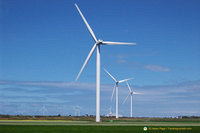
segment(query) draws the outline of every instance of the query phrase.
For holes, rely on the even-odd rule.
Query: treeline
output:
[[[187,118],[200,118],[200,116],[180,116],[178,117]]]
[[[78,120],[82,120],[93,121],[95,118],[95,116],[70,116],[72,115],[67,116],[63,116],[59,114],[57,115],[50,115],[46,116],[40,115],[4,115],[0,114],[0,120],[74,120],[74,121]]]
[[[0,120],[61,120],[84,121],[95,121],[95,116],[93,115],[74,116],[68,115],[70,116],[63,116],[59,114],[57,115],[51,115],[47,116],[39,115],[8,115],[0,114]],[[115,119],[115,117],[113,116],[108,117],[106,116],[101,116],[101,120],[106,122],[107,121],[109,122],[110,120],[117,121],[133,121],[137,122],[160,121],[200,121],[200,116],[187,116],[169,117],[162,118],[158,117],[132,117],[134,118],[126,117],[120,117],[119,119]]]

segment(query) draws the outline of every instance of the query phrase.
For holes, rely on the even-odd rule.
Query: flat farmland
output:
[[[122,133],[120,132],[127,133],[132,133],[130,132],[139,133],[143,132],[150,133],[175,133],[179,132],[184,133],[196,133],[200,131],[200,123],[198,122],[123,122],[118,121],[114,122],[102,122],[98,123],[89,121],[75,121],[53,120],[0,120],[0,133],[92,133],[90,132],[99,133]],[[144,127],[147,127],[147,131],[144,131]]]
[[[170,122],[161,121],[155,122],[149,122],[151,121],[145,122],[138,122],[132,121],[134,122],[128,121],[123,121],[105,122],[100,122],[98,123],[90,121],[74,121],[56,120],[0,120],[0,125],[73,125],[90,126],[200,126],[200,122],[199,121],[195,122],[189,121]]]

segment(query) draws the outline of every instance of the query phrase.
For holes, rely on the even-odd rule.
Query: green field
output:
[[[142,132],[151,133],[193,133],[197,133],[200,131],[200,127],[194,126],[180,127],[176,126],[172,127],[164,126],[160,126],[146,127],[151,130],[143,131],[144,126],[79,126],[75,125],[71,126],[67,125],[68,126],[60,125],[17,125],[1,125],[0,128],[0,132],[3,133],[144,133]]]
[[[98,123],[89,121],[77,121],[55,120],[0,120],[0,133],[94,133],[146,133],[196,133],[200,132],[200,123],[199,121],[195,122],[190,122],[192,121],[186,122],[138,122],[122,121],[106,122],[102,122]],[[142,130],[144,127],[148,127],[147,131]]]
[[[61,125],[70,126],[74,125],[87,126],[200,126],[200,122],[198,121],[177,121],[179,122],[174,121],[170,122],[162,121],[146,121],[148,122],[140,121],[142,122],[134,121],[128,121],[122,120],[124,121],[118,120],[111,122],[102,122],[98,123],[91,121],[76,121],[58,120],[0,120],[0,125]]]

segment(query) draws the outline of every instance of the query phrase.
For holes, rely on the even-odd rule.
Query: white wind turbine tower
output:
[[[127,81],[126,83],[130,92],[123,102],[123,105],[125,103],[129,96],[130,96],[130,117],[132,117],[132,95],[135,94],[141,94],[143,93],[139,93],[132,91],[132,90],[129,85]]]
[[[75,5],[76,7],[83,20],[86,25],[88,30],[89,30],[90,33],[95,42],[95,43],[89,53],[76,79],[77,80],[78,80],[84,68],[96,48],[97,48],[97,52],[95,53],[97,53],[96,64],[96,122],[100,122],[100,45],[136,45],[135,43],[131,43],[117,42],[104,41],[99,39],[100,40],[97,40],[95,35],[85,18],[77,5],[76,3]]]
[[[75,117],[77,113],[77,116],[80,116],[80,112],[81,108],[80,106],[76,106],[74,107],[75,115]]]
[[[44,104],[41,110],[42,110],[42,115],[45,116],[45,113],[48,113],[48,111],[45,106]]]
[[[125,79],[117,81],[106,69],[103,70],[112,78],[115,83],[112,94],[111,98],[111,102],[112,101],[115,90],[116,90],[116,118],[119,118],[118,111],[118,84],[132,79],[132,78]]]

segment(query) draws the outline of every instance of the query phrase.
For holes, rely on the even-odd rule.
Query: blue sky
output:
[[[144,93],[141,95],[135,95],[134,99],[133,112],[134,116],[166,116],[189,115],[200,115],[200,92],[200,65],[199,61],[200,55],[200,25],[199,27],[200,19],[200,1],[196,0],[189,1],[185,0],[144,0],[140,1],[128,0],[125,1],[121,0],[116,1],[112,0],[87,0],[83,1],[79,0],[27,0],[0,0],[0,109],[0,114],[42,114],[41,108],[45,105],[49,115],[61,114],[64,115],[74,115],[74,107],[81,107],[81,114],[95,114],[95,90],[96,52],[91,58],[77,83],[75,79],[86,57],[94,43],[84,23],[73,3],[77,3],[97,37],[98,38],[109,41],[136,42],[137,46],[101,46],[101,68],[105,68],[114,76],[118,79],[122,79],[130,77],[136,78],[129,83],[135,91]],[[115,103],[110,101],[110,97],[112,92],[113,82],[101,69],[101,114],[107,114],[111,106],[114,114]],[[119,88],[119,101],[120,99],[119,114],[129,116],[129,100],[123,106],[121,103],[128,93],[128,89],[124,83]]]

